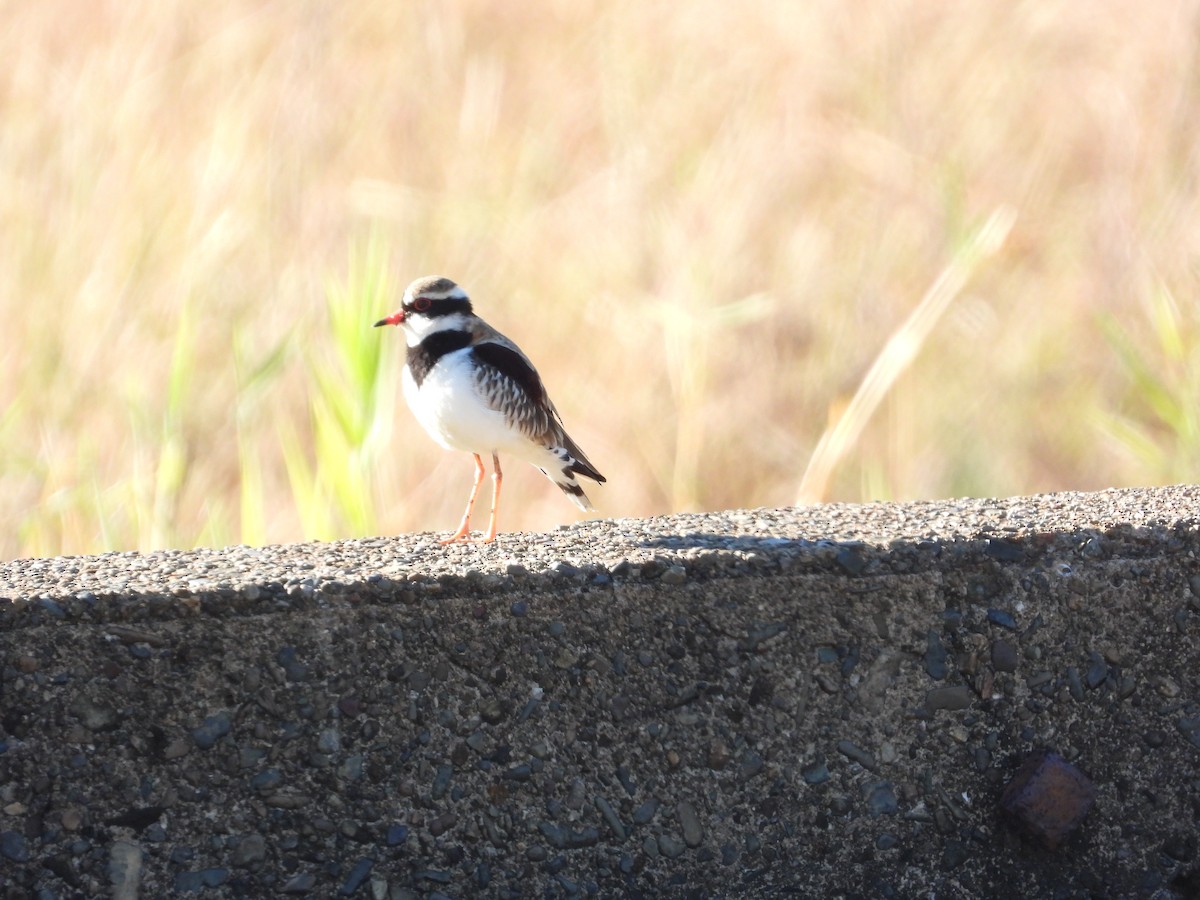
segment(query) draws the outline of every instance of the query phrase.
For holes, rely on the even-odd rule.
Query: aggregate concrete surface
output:
[[[442,547],[428,534],[331,543],[12,561],[0,569],[0,897],[687,897],[1200,897],[1200,486],[986,500],[826,506],[585,522],[548,534],[504,534],[495,545]],[[1054,850],[999,809],[1000,794],[1032,753],[1061,755],[1096,801]]]

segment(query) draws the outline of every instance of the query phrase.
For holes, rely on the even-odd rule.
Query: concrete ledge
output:
[[[581,523],[549,535],[506,535],[494,547],[439,548],[428,534],[317,545],[27,560],[0,567],[0,897],[144,896],[653,896],[1200,896],[1200,487],[1182,487],[980,501],[818,507]],[[1000,811],[1001,794],[1036,750],[1056,752],[1094,793],[1095,805],[1054,844]]]

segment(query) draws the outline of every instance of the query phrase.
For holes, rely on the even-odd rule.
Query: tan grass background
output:
[[[1110,316],[1180,408],[1200,398],[1200,357],[1194,351],[1200,213],[1200,21],[1196,2],[716,2],[250,2],[246,0],[49,2],[0,5],[0,555],[10,556],[309,537],[280,447],[290,432],[310,454],[311,367],[328,352],[327,288],[345,281],[350,253],[373,233],[385,249],[394,283],[384,316],[412,276],[445,273],[468,287],[480,311],[533,356],[572,434],[611,481],[592,496],[610,516],[795,502],[808,459],[892,334],[986,218],[1000,208],[1016,215],[1006,242],[977,268],[832,475],[827,499],[886,499],[1095,488],[1198,477],[1194,438],[1155,419],[1100,324]],[[396,386],[367,465],[379,531],[451,528],[473,474],[469,458],[437,449],[403,407]],[[530,469],[509,468],[501,529],[546,529],[576,516],[561,494]],[[1165,296],[1179,347],[1173,359],[1153,318]],[[386,341],[393,379],[401,335],[374,331],[366,337]]]

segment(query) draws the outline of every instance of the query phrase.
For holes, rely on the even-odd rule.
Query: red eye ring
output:
[[[431,301],[428,297],[420,296],[413,300],[412,307],[416,312],[425,312],[431,307]]]

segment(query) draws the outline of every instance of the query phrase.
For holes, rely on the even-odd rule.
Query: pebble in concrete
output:
[[[991,652],[992,665],[998,672],[1015,672],[1018,664],[1018,658],[1017,651],[1013,644],[1000,638],[992,645]]]
[[[703,839],[703,829],[696,810],[692,803],[685,801],[678,804],[677,812],[683,831],[684,840],[688,846],[694,848],[699,846]]]
[[[941,680],[945,678],[948,672],[947,658],[948,654],[937,632],[929,630],[927,634],[927,647],[924,660],[926,670],[930,677],[936,680]]]
[[[838,752],[872,772],[877,770],[877,764],[875,758],[871,753],[860,748],[852,742],[848,740],[840,740],[836,748]]]
[[[109,876],[113,887],[112,896],[118,900],[137,900],[143,857],[142,849],[135,844],[123,840],[114,842],[110,851],[109,862]]]
[[[1095,785],[1084,773],[1057,754],[1040,749],[1028,757],[1003,792],[1000,803],[1002,809],[1049,849],[1056,849],[1082,822],[1094,804],[1096,795]]]
[[[969,688],[963,685],[933,688],[926,693],[926,709],[930,712],[935,712],[939,710],[957,710],[969,707],[973,701],[974,696]]]
[[[601,814],[611,830],[614,836],[619,842],[624,841],[627,835],[627,829],[609,802],[603,797],[597,795],[594,799],[594,804]]]
[[[0,834],[0,855],[15,862],[25,862],[29,860],[30,856],[27,842],[25,837],[16,831],[5,831]]]

